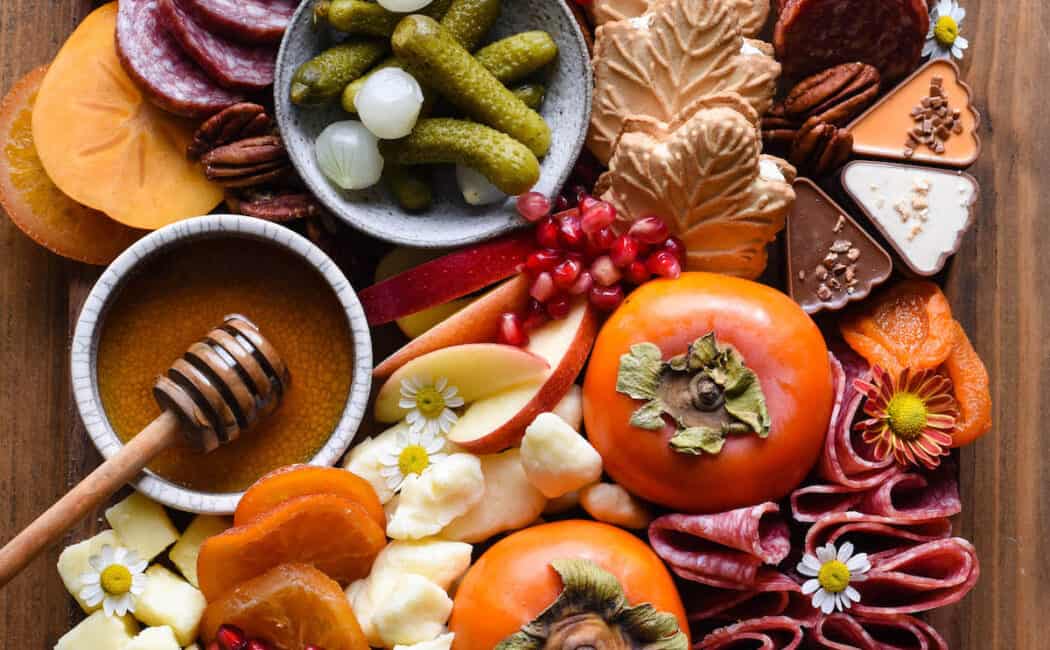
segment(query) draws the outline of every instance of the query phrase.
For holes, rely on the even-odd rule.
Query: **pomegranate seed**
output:
[[[562,294],[558,294],[549,300],[546,304],[546,310],[551,319],[560,320],[567,317],[571,309],[572,304],[569,296]]]
[[[237,627],[230,625],[221,625],[216,634],[216,639],[224,650],[244,650],[247,639],[242,631]]]
[[[541,249],[532,253],[527,257],[525,265],[527,270],[534,276],[543,271],[552,271],[563,259],[561,252],[551,249]]]
[[[530,290],[530,295],[539,302],[544,303],[554,295],[555,291],[553,279],[550,273],[545,271],[538,274],[534,280]]]
[[[213,641],[206,646],[206,650],[223,650],[219,643],[217,641]]]
[[[668,236],[668,228],[664,221],[658,217],[653,216],[649,216],[636,221],[631,227],[627,233],[644,244],[654,245],[662,243]]]
[[[589,291],[594,284],[594,280],[592,274],[588,271],[582,271],[576,281],[568,290],[571,295],[582,295]]]
[[[665,241],[662,246],[663,249],[672,253],[680,262],[680,263],[685,261],[686,253],[686,248],[684,242],[679,238],[672,236]]]
[[[549,317],[543,304],[533,298],[529,298],[523,323],[523,327],[526,333],[531,332],[549,321]]]
[[[571,206],[568,198],[564,195],[559,195],[556,199],[553,207],[553,211],[560,212],[570,208]]]
[[[550,214],[551,206],[550,200],[543,194],[536,192],[530,192],[520,195],[517,199],[517,208],[521,216],[529,222],[538,222]]]
[[[582,269],[582,263],[575,259],[567,259],[556,266],[551,272],[555,286],[560,289],[567,289],[573,285],[578,277]]]
[[[636,260],[623,271],[625,279],[630,283],[637,286],[643,284],[651,278],[651,274],[644,262]]]
[[[619,282],[622,275],[608,255],[597,258],[592,264],[591,269],[591,273],[596,283],[602,286],[610,286]]]
[[[248,641],[245,647],[245,650],[273,650],[271,646],[264,641],[257,639],[253,639]]]
[[[617,238],[613,243],[609,251],[609,255],[615,265],[619,268],[626,268],[636,261],[639,255],[639,246],[637,241],[630,235],[624,235]]]
[[[520,347],[528,344],[528,337],[525,332],[521,318],[517,314],[511,313],[504,313],[500,318],[500,341],[505,344]]]
[[[610,312],[616,309],[622,302],[624,298],[624,293],[622,288],[619,284],[607,287],[595,286],[591,290],[589,296],[590,303],[600,310]]]
[[[536,239],[540,246],[550,249],[556,249],[560,247],[558,235],[558,226],[553,218],[548,218],[538,224],[536,228]]]
[[[588,240],[595,250],[599,251],[599,255],[609,251],[617,238],[616,234],[611,227],[606,227],[589,234]]]
[[[575,210],[571,210],[560,214],[557,218],[559,233],[559,240],[564,247],[571,248],[580,248],[585,242],[585,236],[581,226],[579,212]]]
[[[588,188],[583,185],[575,185],[572,189],[572,195],[575,196],[577,205],[581,206],[586,199],[591,198]]]
[[[677,257],[669,251],[663,250],[655,253],[649,257],[646,263],[648,270],[655,275],[673,279],[678,278],[681,274],[681,265]]]
[[[615,221],[616,215],[616,209],[610,204],[603,201],[594,201],[594,203],[585,208],[581,208],[581,224],[584,231],[589,235],[609,226]]]

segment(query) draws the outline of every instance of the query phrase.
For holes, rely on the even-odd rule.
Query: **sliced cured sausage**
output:
[[[681,591],[691,625],[695,631],[710,631],[730,622],[773,616],[788,616],[804,626],[810,626],[820,617],[820,611],[812,607],[809,597],[802,594],[800,584],[785,574],[769,569],[763,571],[754,589],[747,591],[736,591],[716,588],[696,583],[683,583]]]
[[[159,0],[159,8],[166,27],[183,49],[214,81],[228,88],[249,91],[259,91],[273,84],[277,48],[269,45],[246,45],[228,40],[210,31],[194,18],[185,8],[185,0]]]
[[[789,617],[773,616],[747,620],[713,631],[693,647],[697,650],[721,650],[744,647],[760,650],[793,650],[799,647],[803,639],[803,630],[799,622]]]
[[[952,516],[962,511],[954,465],[946,464],[931,473],[908,472],[901,470],[885,478],[881,484],[866,490],[860,490],[838,485],[811,485],[796,490],[791,496],[792,516],[799,522],[816,522],[826,515],[850,511],[886,517],[902,523],[928,520]]]
[[[809,529],[806,536],[805,549],[807,553],[815,555],[818,548],[828,543],[838,546],[847,541],[869,553],[903,548],[950,537],[952,530],[951,522],[947,517],[920,522],[905,523],[890,518],[853,512],[844,512],[823,517]]]
[[[781,8],[774,35],[777,58],[782,64],[786,76],[800,78],[838,64],[859,61],[876,66],[886,81],[895,81],[907,75],[918,65],[929,26],[929,16],[925,0],[788,0],[779,4]]]
[[[946,641],[928,624],[916,618],[903,615],[879,619],[864,618],[842,613],[836,613],[821,619],[808,634],[818,647],[830,650],[949,650]]]
[[[299,3],[298,0],[186,0],[184,7],[201,23],[209,29],[228,37],[246,43],[276,43],[280,41]]]
[[[154,104],[174,114],[197,118],[211,115],[242,100],[241,96],[216,84],[194,61],[190,59],[161,23],[158,0],[121,0],[119,4],[116,33],[118,53],[124,68]]]

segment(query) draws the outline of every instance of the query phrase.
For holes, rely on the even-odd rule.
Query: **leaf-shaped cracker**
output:
[[[657,0],[594,0],[591,4],[589,10],[596,25],[600,26],[607,22],[622,20],[639,16],[645,13]],[[764,27],[770,11],[770,0],[729,0],[730,4],[737,9],[740,25],[744,35],[753,37],[758,35]]]
[[[628,118],[646,116],[667,124],[688,111],[699,99],[721,92],[737,92],[762,114],[770,107],[781,66],[761,48],[743,38],[733,0],[653,0],[649,11],[639,17],[604,24],[597,32],[594,61],[596,84],[588,147],[604,163],[612,157],[612,147]]]
[[[629,120],[615,146],[615,153],[605,174],[600,178],[595,192],[614,205],[623,220],[630,222],[649,214],[662,215],[688,248],[688,268],[753,278],[759,276],[766,266],[766,247],[783,227],[795,196],[791,184],[795,170],[782,160],[762,155],[758,113],[735,92],[706,97],[697,103],[692,112],[667,124],[648,118]]]

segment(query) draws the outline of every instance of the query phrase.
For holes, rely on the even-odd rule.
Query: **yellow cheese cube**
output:
[[[233,524],[229,519],[221,517],[205,515],[196,517],[169,552],[169,557],[187,580],[195,587],[199,587],[197,576],[197,560],[201,546],[206,539],[219,534],[228,529]]]
[[[80,598],[79,593],[83,586],[80,580],[81,575],[92,570],[89,563],[89,557],[100,554],[103,546],[118,547],[121,543],[119,538],[113,530],[106,530],[91,538],[65,548],[59,556],[57,567],[60,576],[66,588],[85,612],[89,614],[102,608],[101,602],[94,607],[90,607]]]
[[[138,630],[138,626],[130,616],[116,617],[110,617],[101,611],[97,611],[90,616],[59,639],[53,650],[123,650],[132,639]]]
[[[142,631],[123,648],[123,650],[182,650],[178,642],[172,629],[167,626],[160,626],[158,627],[150,627]]]
[[[178,532],[168,516],[163,506],[151,500],[136,491],[123,501],[105,511],[105,516],[110,525],[123,542],[124,546],[137,552],[139,559],[150,561],[178,539]]]
[[[134,615],[140,621],[148,625],[171,627],[179,643],[186,646],[196,639],[199,625],[206,603],[202,593],[177,575],[163,567],[154,565],[146,571],[147,584],[142,594],[136,599]]]

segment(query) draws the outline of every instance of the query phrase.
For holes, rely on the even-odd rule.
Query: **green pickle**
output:
[[[441,25],[450,33],[452,37],[468,51],[475,51],[499,18],[502,6],[502,0],[454,0],[441,20]]]
[[[323,0],[314,6],[314,19],[316,24],[327,24],[337,30],[353,34],[390,38],[400,19],[407,15],[389,11],[373,1],[361,0]],[[448,10],[453,0],[433,0],[428,6],[417,12],[440,20]]]
[[[337,45],[325,51],[299,67],[292,79],[290,94],[294,104],[317,104],[340,95],[348,84],[365,73],[388,52],[388,43],[382,39],[367,39],[361,38]]]
[[[542,105],[545,96],[546,88],[542,84],[530,83],[515,87],[512,91],[525,105],[534,110],[538,110]]]
[[[411,134],[404,139],[380,142],[380,151],[387,164],[410,165],[453,163],[466,165],[478,171],[503,192],[509,195],[518,195],[528,191],[539,181],[540,165],[536,157],[526,146],[504,133],[475,122],[444,118],[432,118],[419,121]]]
[[[549,151],[551,140],[550,128],[539,114],[527,106],[486,69],[435,20],[421,15],[413,15],[404,18],[395,31],[392,41],[395,53],[405,67],[419,79],[423,79],[469,117],[490,126],[511,136],[524,144],[537,156],[543,156]]]
[[[408,212],[421,212],[430,208],[433,201],[433,193],[430,185],[423,176],[422,170],[392,163],[385,163],[383,173],[383,179],[400,206]]]
[[[504,84],[512,84],[525,78],[549,64],[557,57],[558,47],[552,37],[544,31],[528,31],[502,39],[480,49],[474,55],[478,62]]]

